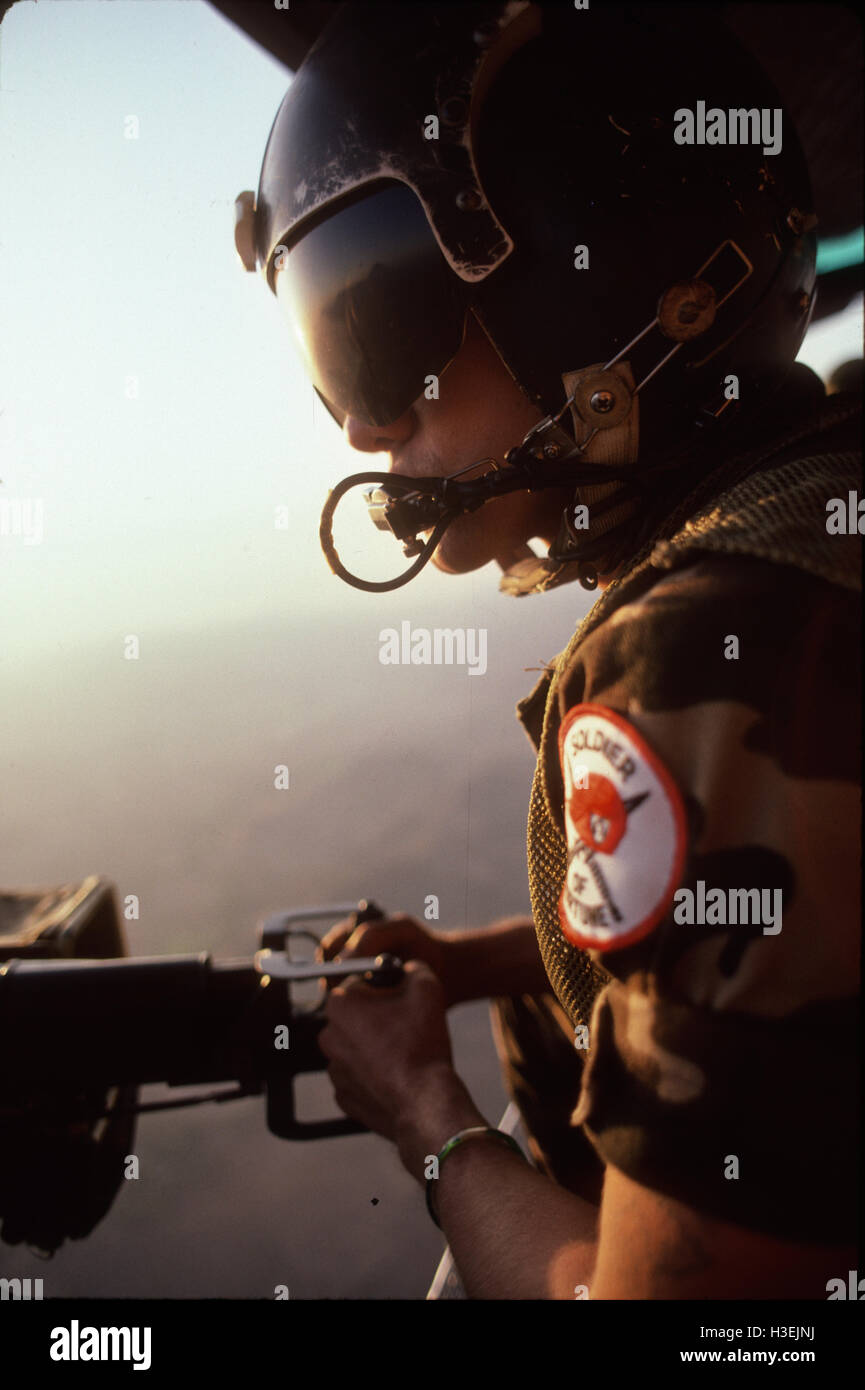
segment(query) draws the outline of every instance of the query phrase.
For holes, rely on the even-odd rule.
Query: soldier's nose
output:
[[[414,421],[411,408],[395,421],[384,426],[370,425],[347,414],[343,426],[344,436],[351,447],[362,452],[388,452],[406,441],[414,430]]]

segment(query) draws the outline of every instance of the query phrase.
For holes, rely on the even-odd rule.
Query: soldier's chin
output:
[[[483,567],[494,558],[493,554],[486,548],[479,545],[476,537],[459,533],[461,520],[455,522],[434,552],[432,562],[439,571],[449,574],[464,574]]]
[[[490,543],[491,538],[485,538],[487,544],[482,544],[479,537],[469,530],[467,534],[447,534],[433,555],[432,562],[440,571],[450,574],[463,574],[482,568],[494,560],[503,572],[507,572],[514,565],[527,559],[536,560],[536,554],[526,542],[507,541],[500,538],[497,546]],[[461,524],[458,520],[451,529],[455,532]]]
[[[431,563],[441,572],[453,575],[466,573],[481,567],[486,562],[482,560],[475,560],[470,563],[466,563],[465,558],[461,557],[456,558],[444,552],[441,545],[434,552]]]

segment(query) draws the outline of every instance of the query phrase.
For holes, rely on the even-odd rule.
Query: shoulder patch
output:
[[[686,818],[682,797],[670,773],[646,743],[639,731],[618,713],[600,705],[581,704],[569,710],[559,729],[559,747],[565,790],[565,821],[569,851],[566,877],[559,904],[560,924],[567,939],[580,948],[598,951],[618,950],[644,937],[658,925],[671,904],[683,870],[686,845]]]

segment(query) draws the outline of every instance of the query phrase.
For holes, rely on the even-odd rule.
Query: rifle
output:
[[[318,1044],[328,983],[356,974],[377,987],[396,987],[403,977],[402,962],[390,955],[328,962],[313,959],[321,938],[308,925],[326,918],[331,923],[353,912],[356,925],[384,915],[373,902],[301,909],[270,915],[260,927],[260,946],[251,959],[213,959],[209,953],[129,958],[110,881],[93,875],[82,882],[42,892],[0,895],[0,1236],[11,1245],[22,1241],[51,1254],[68,1238],[83,1239],[111,1208],[132,1151],[137,1114],[264,1094],[268,1129],[281,1139],[308,1140],[365,1132],[365,1127],[347,1117],[310,1121],[297,1116],[294,1078],[328,1067]],[[176,1087],[232,1083],[232,1087],[164,1101],[138,1103],[138,1087],[155,1083]],[[302,986],[318,982],[318,997],[310,1007],[296,996]],[[292,955],[301,941],[308,947],[305,960]]]

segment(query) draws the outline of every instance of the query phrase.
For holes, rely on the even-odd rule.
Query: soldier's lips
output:
[[[390,465],[388,471],[412,478],[417,478],[443,476],[442,470],[434,468],[421,468],[405,457],[396,452],[391,451],[390,456]]]
[[[445,468],[439,460],[429,460],[429,466],[421,466],[396,452],[391,451],[389,455],[391,461],[389,471],[415,479],[449,477],[459,474],[461,478],[468,480],[483,476],[493,465],[495,461],[490,458],[480,460],[476,464]]]

